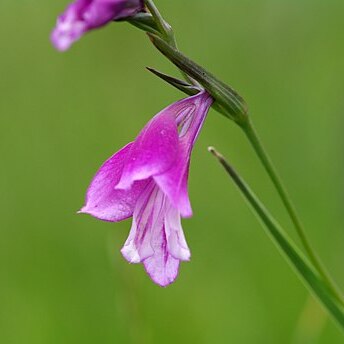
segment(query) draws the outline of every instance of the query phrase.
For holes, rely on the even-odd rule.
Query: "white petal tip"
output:
[[[86,211],[85,207],[82,208],[75,213],[78,214],[86,214],[87,213],[87,209]]]
[[[129,246],[124,246],[121,250],[121,252],[123,256],[129,263],[133,264],[140,263],[141,261],[141,259],[137,250],[131,246],[127,245]]]

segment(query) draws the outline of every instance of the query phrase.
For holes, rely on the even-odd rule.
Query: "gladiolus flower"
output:
[[[144,7],[143,0],[76,0],[75,2],[69,5],[65,11],[57,20],[56,26],[52,33],[51,38],[53,44],[58,50],[63,51],[67,50],[72,44],[83,36],[86,32],[103,26],[112,21],[132,16],[143,10]]]
[[[126,260],[131,263],[143,263],[147,272],[153,281],[161,286],[166,286],[174,281],[177,276],[180,261],[189,261],[190,253],[181,225],[181,217],[192,217],[192,212],[187,189],[188,174],[191,152],[213,100],[204,90],[196,95],[177,102],[164,109],[154,117],[150,121],[139,134],[135,141],[130,143],[112,156],[102,165],[92,181],[87,192],[86,204],[79,212],[89,214],[101,220],[116,222],[133,216],[133,220],[129,236],[121,251]]]

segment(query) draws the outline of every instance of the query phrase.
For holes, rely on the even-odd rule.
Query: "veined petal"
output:
[[[167,245],[168,251],[174,258],[184,261],[189,261],[191,255],[184,234],[181,224],[181,218],[178,210],[174,208],[171,204],[166,211],[165,218],[165,229],[167,241]]]
[[[153,118],[145,127],[138,136],[131,148],[126,161],[122,176],[116,188],[121,189],[125,189],[130,188],[133,182],[138,180],[142,180],[163,172],[171,167],[176,157],[178,146],[178,133],[176,121],[173,113],[165,109]]]
[[[131,263],[143,263],[147,272],[153,281],[161,286],[166,286],[174,281],[178,273],[179,261],[182,260],[186,261],[190,259],[190,252],[185,239],[181,225],[179,212],[174,208],[166,197],[152,179],[141,195],[134,210],[133,221],[129,236],[124,245],[121,251],[125,259]]]
[[[147,185],[145,189],[141,194],[135,206],[132,225],[129,235],[121,251],[125,259],[130,263],[139,263],[148,257],[153,255],[154,251],[151,244],[153,229],[161,220],[161,212],[164,204],[163,195],[152,179]]]
[[[165,232],[163,228],[160,232],[155,234],[153,245],[155,251],[154,255],[144,260],[144,266],[148,274],[153,281],[160,286],[165,287],[170,284],[174,282],[178,275],[179,265],[180,261],[168,253]]]
[[[93,179],[88,189],[86,196],[86,201],[84,206],[78,213],[86,213],[105,221],[117,222],[132,216],[135,205],[140,195],[147,185],[149,181],[145,180],[143,181],[135,182],[130,190],[116,190],[115,187],[119,180],[122,173],[124,162],[132,144],[130,143],[115,154],[102,165]]]
[[[152,229],[151,238],[150,243],[153,250],[154,254],[144,260],[143,263],[147,273],[154,282],[160,286],[164,287],[174,282],[174,281],[178,275],[179,265],[179,259],[172,256],[168,249],[168,239],[166,233],[165,221],[164,218],[166,214],[166,209],[163,209],[163,215],[155,225]]]

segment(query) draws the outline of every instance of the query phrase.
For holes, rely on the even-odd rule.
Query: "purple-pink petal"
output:
[[[137,200],[148,183],[147,180],[135,182],[130,190],[116,190],[115,187],[119,180],[122,173],[125,160],[132,143],[130,143],[115,154],[102,165],[93,179],[88,189],[85,204],[79,212],[89,214],[99,219],[107,221],[117,222],[132,216]]]
[[[144,128],[138,136],[131,148],[120,180],[117,186],[118,189],[129,189],[134,181],[146,179],[152,176],[163,173],[171,167],[175,160],[178,149],[178,143],[179,141],[177,125],[173,113],[165,109],[155,116]]]
[[[60,51],[64,51],[68,49],[74,42],[81,38],[88,29],[88,25],[82,18],[81,13],[79,15],[80,9],[83,5],[86,6],[87,1],[77,1],[76,3],[68,6],[64,14],[58,17],[57,21],[56,26],[52,32],[51,36],[51,40],[56,49]]]
[[[176,159],[172,167],[164,173],[154,176],[154,181],[158,184],[160,188],[167,196],[176,209],[178,209],[183,217],[192,217],[192,210],[191,205],[188,194],[188,188],[187,184],[188,180],[189,160],[187,153],[180,144],[180,150]]]

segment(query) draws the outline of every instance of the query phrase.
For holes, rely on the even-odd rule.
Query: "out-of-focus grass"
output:
[[[165,289],[155,286],[145,274],[142,267],[127,264],[118,252],[128,233],[130,221],[116,224],[105,223],[74,214],[82,204],[86,187],[101,162],[134,137],[148,119],[166,105],[182,96],[145,71],[147,65],[172,73],[174,69],[150,45],[144,34],[125,24],[115,24],[88,35],[65,54],[58,53],[50,45],[48,37],[56,16],[67,3],[11,1],[0,2],[0,38],[1,44],[0,67],[0,139],[1,145],[0,196],[0,343],[52,343],[290,343],[296,338],[309,338],[316,332],[318,343],[343,343],[342,334],[332,322],[325,322],[323,329],[317,334],[319,311],[305,312],[307,292],[267,238],[235,188],[221,169],[205,150],[208,145],[214,145],[231,158],[236,167],[295,237],[291,226],[270,183],[241,133],[232,123],[211,111],[194,152],[190,180],[190,191],[195,217],[182,222],[193,254],[191,262],[182,264],[179,278],[175,284]],[[247,99],[251,114],[304,220],[310,238],[340,285],[344,287],[343,261],[344,257],[343,172],[344,57],[342,14],[344,10],[344,1],[283,1],[279,0],[243,1],[156,1],[174,27],[182,50],[236,88]]]

